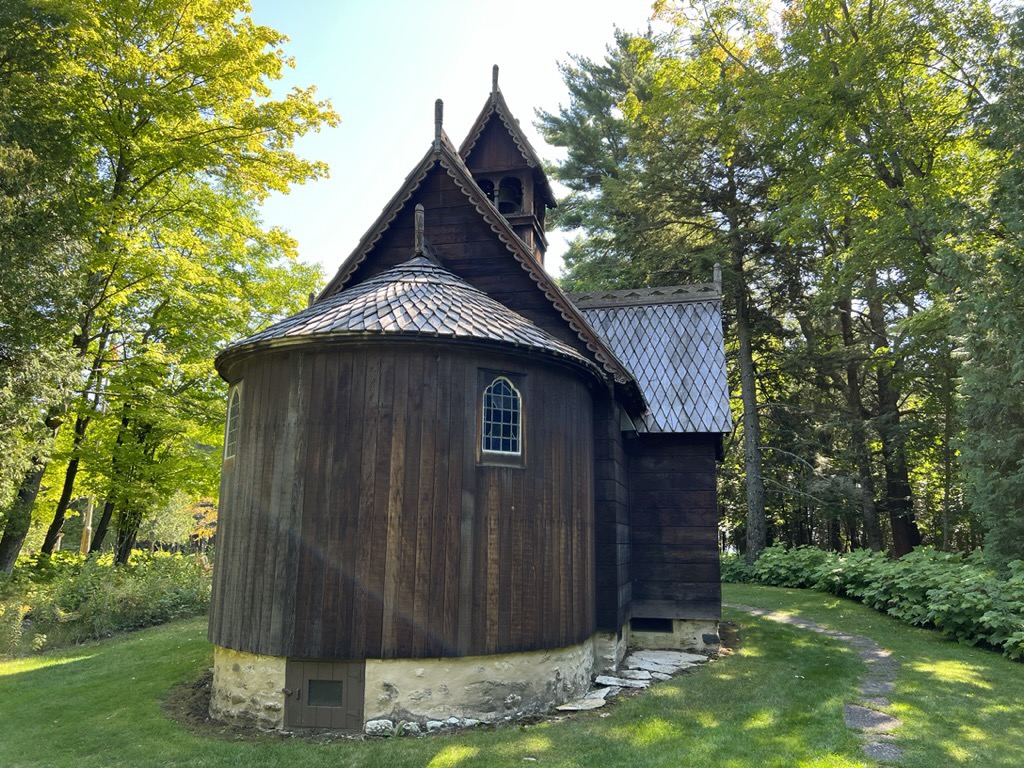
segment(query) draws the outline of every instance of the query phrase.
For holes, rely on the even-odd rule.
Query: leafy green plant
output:
[[[811,587],[817,583],[820,569],[833,563],[838,556],[811,546],[798,547],[788,551],[783,545],[777,544],[764,550],[752,567],[752,572],[757,582],[769,586],[798,587]]]
[[[999,650],[1012,659],[1024,660],[1024,561],[1010,563],[1008,578],[1004,579],[988,568],[981,554],[968,556],[922,547],[895,561],[880,553],[862,550],[843,555],[825,552],[812,547],[800,547],[788,551],[779,544],[765,550],[754,565],[742,571],[730,562],[728,576],[723,558],[723,579],[794,588],[811,588],[853,598],[910,625],[935,628],[945,635],[967,645],[979,644]],[[732,572],[744,578],[729,579]]]
[[[136,551],[126,566],[114,566],[113,555],[86,558],[66,552],[59,556],[27,558],[0,594],[0,653],[9,654],[76,643],[203,613],[209,606],[211,581],[209,563],[201,557],[157,553],[151,554]]]
[[[721,557],[721,580],[726,583],[748,583],[756,581],[751,567],[742,556],[733,554],[723,554]]]

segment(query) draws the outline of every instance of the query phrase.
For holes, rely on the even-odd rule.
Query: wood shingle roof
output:
[[[424,256],[418,256],[319,302],[228,348],[223,354],[228,356],[239,350],[333,337],[411,335],[490,342],[549,353],[582,364],[597,373],[596,367],[577,351]]]

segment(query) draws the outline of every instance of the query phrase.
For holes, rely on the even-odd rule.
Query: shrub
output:
[[[922,547],[895,561],[879,553],[862,550],[841,556],[810,547],[801,547],[788,551],[777,545],[765,550],[753,567],[748,569],[749,580],[770,586],[809,587],[853,598],[909,624],[936,628],[944,634],[966,644],[981,644],[1000,650],[1010,658],[1024,660],[1024,561],[1010,563],[1008,579],[1001,579],[986,567],[980,554],[969,557]]]
[[[211,583],[209,563],[203,557],[135,552],[126,566],[114,566],[112,555],[86,558],[68,553],[47,557],[28,558],[20,562],[16,574],[0,595],[0,653],[11,654],[41,647],[60,646],[162,623],[178,618],[200,614],[208,609]]]
[[[748,583],[756,581],[753,572],[752,567],[746,563],[745,559],[741,556],[733,554],[723,554],[721,557],[721,581],[729,583]]]
[[[752,572],[758,583],[773,586],[800,588],[811,587],[817,584],[821,569],[831,564],[838,556],[812,546],[803,546],[787,551],[781,543],[765,549],[753,565]]]

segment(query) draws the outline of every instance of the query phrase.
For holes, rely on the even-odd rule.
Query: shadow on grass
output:
[[[15,662],[0,662],[0,719],[5,724],[0,746],[0,766],[98,766],[354,766],[421,767],[524,766],[531,757],[541,765],[601,767],[713,765],[740,768],[751,766],[866,766],[856,739],[843,725],[842,708],[852,695],[863,667],[856,655],[833,641],[743,617],[742,646],[720,660],[594,712],[580,713],[537,725],[485,728],[421,738],[315,741],[272,736],[254,739],[232,734],[230,740],[198,734],[171,720],[161,708],[161,702],[174,687],[199,679],[212,658],[203,620],[180,622],[122,638]]]
[[[996,652],[959,644],[929,629],[911,627],[854,601],[811,591],[729,584],[724,587],[727,601],[744,602],[806,618],[833,629],[869,637],[892,652],[900,667],[888,711],[904,723],[895,733],[905,753],[900,765],[927,768],[966,765],[1020,767],[1024,760],[1024,664],[1008,660]]]

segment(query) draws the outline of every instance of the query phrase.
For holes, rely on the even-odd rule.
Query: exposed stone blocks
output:
[[[236,651],[221,647],[215,647],[210,715],[217,719],[270,729],[278,729],[284,726],[284,715],[285,659]]]

